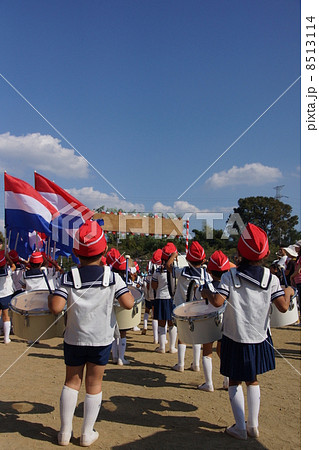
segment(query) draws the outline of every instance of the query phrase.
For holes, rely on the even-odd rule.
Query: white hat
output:
[[[287,253],[292,257],[297,257],[298,255],[298,253],[296,251],[294,246],[292,245],[283,248],[286,252]]]

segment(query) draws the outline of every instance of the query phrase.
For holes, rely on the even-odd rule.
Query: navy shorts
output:
[[[11,295],[4,297],[0,298],[0,310],[4,310],[9,309],[9,305],[12,297],[12,295]]]
[[[148,300],[145,299],[145,308],[149,309],[150,311],[154,305],[154,303],[152,301]]]
[[[64,360],[66,365],[71,366],[80,366],[85,364],[88,362],[98,365],[106,365],[109,359],[110,354],[112,346],[112,344],[105,346],[83,346],[71,345],[64,342]]]

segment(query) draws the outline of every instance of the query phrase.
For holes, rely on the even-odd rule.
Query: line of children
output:
[[[72,422],[84,373],[86,367],[85,382],[86,393],[84,403],[84,416],[80,442],[81,446],[89,446],[98,439],[99,434],[93,428],[97,418],[102,400],[102,380],[105,368],[108,361],[112,345],[116,320],[113,306],[115,298],[124,309],[131,309],[134,304],[134,299],[122,278],[116,273],[111,271],[109,267],[101,265],[101,259],[107,249],[107,245],[103,231],[96,221],[87,221],[79,228],[74,240],[74,252],[80,260],[80,268],[74,268],[62,277],[61,284],[49,298],[49,306],[52,313],[57,314],[61,312],[67,302],[67,322],[64,337],[64,356],[66,367],[66,376],[60,399],[60,408],[61,426],[58,436],[58,445],[68,445],[72,436]]]

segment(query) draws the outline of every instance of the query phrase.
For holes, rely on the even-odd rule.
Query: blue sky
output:
[[[27,2],[3,0],[1,4],[0,24],[2,47],[2,63],[0,83],[0,169],[33,184],[33,170],[51,179],[92,208],[103,205],[131,210],[184,213],[205,211],[222,212],[226,219],[239,198],[250,196],[275,196],[275,186],[285,185],[281,193],[299,217],[301,196],[300,179],[300,79],[281,99],[189,189],[192,183],[300,76],[300,0],[225,0],[167,0],[61,1],[47,2],[31,0]],[[55,131],[8,83],[12,85],[55,127]],[[224,221],[216,221],[216,228],[223,228]]]

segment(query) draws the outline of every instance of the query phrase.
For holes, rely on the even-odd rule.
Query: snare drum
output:
[[[127,330],[139,325],[141,321],[142,301],[144,297],[143,292],[139,289],[132,286],[128,286],[128,288],[135,299],[133,308],[128,310],[120,306],[119,302],[115,302],[114,307],[117,322],[120,330]]]
[[[297,295],[298,291],[294,288],[295,292],[293,296],[292,296],[288,310],[284,313],[280,312],[277,308],[275,304],[271,304],[270,311],[270,326],[274,328],[278,327],[282,327],[294,324],[294,323],[298,322],[299,318],[297,303]]]
[[[185,344],[203,344],[213,342],[221,339],[222,335],[221,331],[223,316],[226,306],[226,304],[218,308],[209,303],[207,305],[206,300],[201,300],[197,301],[193,301],[181,304],[174,309],[172,315],[178,331],[178,339]]]
[[[13,297],[10,304],[10,308],[12,313],[12,323],[14,334],[23,339],[32,341],[45,340],[57,337],[62,337],[64,330],[64,313],[57,315],[52,314],[49,310],[48,305],[48,299],[49,291],[43,290],[23,292]]]

